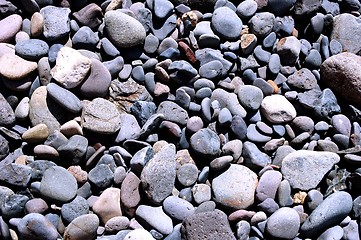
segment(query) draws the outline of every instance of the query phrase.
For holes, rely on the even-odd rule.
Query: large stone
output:
[[[70,22],[69,15],[71,11],[69,8],[65,8],[52,6],[45,6],[47,7],[44,7],[40,10],[40,14],[42,14],[44,18],[44,27],[43,34],[46,39],[51,41],[60,39],[68,35],[70,31]]]
[[[330,41],[334,39],[341,43],[343,50],[347,52],[356,54],[360,54],[361,47],[361,43],[357,37],[361,34],[361,19],[348,13],[344,13],[334,17],[333,24],[333,28]]]
[[[127,48],[132,47],[143,43],[146,37],[146,32],[144,28],[140,22],[136,19],[126,14],[119,10],[107,11],[104,17],[105,27],[110,39],[116,47]]]
[[[38,239],[51,240],[55,240],[57,239],[59,234],[58,234],[57,230],[53,224],[47,218],[42,215],[38,213],[30,213],[25,216],[21,219],[17,225],[18,231],[19,231],[20,239]]]
[[[110,219],[114,217],[121,216],[122,216],[122,214],[120,202],[120,189],[118,188],[107,188],[107,189],[102,192],[102,193],[96,201],[93,206],[92,209],[99,217],[101,222],[104,224]]]
[[[0,35],[0,43],[7,43],[12,41],[15,37],[16,33],[17,33],[21,30],[22,22],[22,18],[20,15],[16,14],[11,14],[13,15],[8,16],[5,18],[1,19],[0,24],[0,30],[1,34]],[[3,3],[5,2],[1,2],[1,5],[5,4]]]
[[[230,40],[237,40],[240,36],[242,29],[242,22],[241,20],[234,11],[227,7],[221,7],[216,9],[213,13],[212,19],[211,23],[214,30],[217,35],[223,38]],[[226,16],[228,17],[223,17]]]
[[[145,205],[141,205],[137,208],[136,212],[136,216],[142,220],[161,233],[167,235],[171,233],[173,229],[173,225],[172,220],[169,216],[165,214],[161,206],[157,207],[153,207]]]
[[[272,95],[264,98],[261,104],[261,110],[263,114],[267,119],[268,120],[273,123],[283,123],[288,122],[292,120],[296,117],[296,111],[294,107],[284,96],[280,95]]]
[[[333,56],[327,59],[322,63],[321,68],[321,81],[330,87],[334,91],[351,103],[361,106],[361,71],[360,67],[361,61],[361,57],[352,53],[345,52]]]
[[[195,214],[189,216],[183,221],[181,229],[182,235],[185,239],[189,240],[210,239],[234,240],[236,239],[233,234],[227,219],[227,215],[223,212],[219,210],[215,210],[213,211],[208,211]]]
[[[87,104],[83,107],[82,118],[82,125],[85,129],[101,134],[112,134],[119,130],[121,121],[119,112],[114,104],[109,101],[102,98],[96,98]]]
[[[212,188],[214,196],[214,201],[221,205],[225,207],[233,210],[246,209],[254,203],[254,197],[258,181],[257,175],[253,171],[246,167],[242,165],[231,164],[231,166],[224,172],[212,180]]]
[[[154,156],[146,165],[143,169],[141,173],[141,180],[142,186],[147,196],[153,203],[157,204],[161,204],[162,201],[171,194],[174,186],[176,175],[176,150],[173,144],[166,145],[160,150]]]
[[[64,47],[60,49],[57,55],[55,67],[51,70],[51,74],[55,80],[63,86],[68,89],[73,88],[77,86],[84,80],[88,73],[91,67],[91,60],[81,54],[76,50],[68,47]]]
[[[288,180],[291,186],[296,189],[304,190],[308,190],[316,188],[326,174],[331,170],[334,165],[340,161],[340,157],[336,153],[330,152],[321,152],[302,150],[300,150],[289,154],[283,159],[282,164],[281,171],[285,179]]]
[[[74,219],[65,229],[64,236],[64,240],[81,240],[92,239],[96,238],[97,232],[97,230],[99,226],[99,219],[97,215],[93,214],[85,214]]]

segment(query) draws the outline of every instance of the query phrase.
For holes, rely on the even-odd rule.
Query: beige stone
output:
[[[101,222],[104,224],[110,219],[117,216],[122,216],[122,213],[120,203],[120,189],[118,188],[109,188],[105,190],[104,190],[102,194],[99,197],[94,204],[92,208],[95,214],[96,213],[99,217]]]
[[[24,78],[37,69],[37,63],[29,61],[26,60],[14,54],[8,53],[3,55],[0,59],[0,75],[1,75],[10,80],[18,80]]]
[[[23,133],[22,138],[25,141],[29,143],[39,143],[45,141],[49,135],[49,130],[47,126],[47,125],[41,123],[29,129]]]

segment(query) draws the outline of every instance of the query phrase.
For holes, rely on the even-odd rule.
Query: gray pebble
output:
[[[193,214],[195,209],[192,204],[185,200],[175,196],[169,196],[164,200],[163,204],[163,208],[165,212],[165,213],[177,221],[182,221],[188,216],[189,216]]]
[[[193,185],[196,181],[198,177],[198,169],[196,165],[195,164],[187,163],[183,165],[177,170],[177,178],[180,183],[184,186],[187,187]]]
[[[47,56],[49,49],[49,48],[48,44],[44,41],[37,39],[31,39],[23,41],[22,41],[16,44],[15,46],[15,50],[16,54],[23,58],[27,60],[36,61],[43,57]]]
[[[282,207],[271,215],[268,219],[266,225],[266,230],[268,234],[272,237],[276,238],[289,239],[293,239],[298,233],[298,232],[300,225],[300,219],[299,215],[296,210],[293,209],[288,207]]]
[[[20,237],[23,239],[38,239],[51,240],[55,240],[57,239],[59,234],[58,234],[57,230],[53,225],[47,218],[42,215],[38,213],[30,213],[23,217],[19,222],[17,226],[19,233]]]
[[[241,20],[234,11],[227,7],[221,7],[216,9],[213,13],[211,23],[212,27],[217,35],[228,40],[234,40],[238,38],[239,37],[242,30],[242,25],[243,25]],[[225,16],[229,16],[227,18],[223,17]]]
[[[161,233],[166,235],[170,234],[173,230],[173,226],[172,219],[164,213],[162,207],[153,207],[144,205],[140,205],[137,209],[136,212],[136,216],[141,219]]]
[[[272,13],[266,12],[262,12],[260,13],[256,13],[250,20],[248,24],[249,24],[250,31],[258,37],[265,37],[269,34],[270,34],[272,30],[274,25],[275,17]]]
[[[259,109],[260,106],[263,99],[263,93],[261,89],[255,86],[249,85],[243,85],[238,88],[238,97],[240,104],[246,108],[251,110],[255,110]]]
[[[70,223],[72,221],[76,218],[82,215],[90,213],[89,212],[89,206],[87,202],[83,197],[79,196],[77,196],[74,200],[69,203],[64,204],[61,209],[61,215],[63,219],[64,219],[66,223]]]
[[[216,133],[211,130],[207,128],[203,128],[191,136],[190,140],[190,144],[191,148],[197,155],[202,156],[208,159],[211,159],[217,156],[220,152],[220,142],[219,138]]]

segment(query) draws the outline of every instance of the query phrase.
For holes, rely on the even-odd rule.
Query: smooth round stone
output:
[[[38,158],[43,159],[55,160],[59,158],[59,154],[57,150],[50,146],[41,144],[34,147],[34,153]]]
[[[39,124],[29,129],[22,134],[22,139],[27,142],[32,143],[39,143],[44,141],[48,138],[49,134],[49,130],[46,124]]]
[[[236,40],[240,35],[242,30],[242,26],[243,24],[241,20],[234,11],[227,7],[221,7],[214,10],[211,21],[212,28],[219,37],[229,40]],[[227,15],[227,18],[223,17]]]
[[[82,106],[81,102],[77,96],[68,90],[57,85],[57,84],[53,83],[49,83],[46,87],[49,96],[56,102],[67,110],[71,112],[76,113],[80,112],[82,108]]]
[[[201,118],[197,116],[192,116],[187,122],[186,129],[189,133],[193,134],[195,133],[204,127],[204,126],[203,122]]]
[[[83,135],[83,131],[81,126],[75,120],[71,120],[61,125],[60,130],[60,132],[64,134],[65,136],[70,137],[74,135]]]
[[[211,159],[217,156],[220,152],[220,142],[219,138],[217,134],[211,130],[207,128],[203,128],[191,136],[190,141],[190,145],[195,154],[202,156],[206,158]]]
[[[250,141],[255,142],[267,142],[271,140],[271,138],[270,136],[266,136],[259,132],[257,128],[256,129],[256,124],[250,124],[247,129],[247,137]]]
[[[230,112],[227,108],[223,108],[223,110],[222,108],[218,115],[218,123],[219,123],[221,127],[228,126],[230,125],[232,120],[232,116]]]
[[[212,188],[214,196],[214,201],[223,206],[235,210],[244,209],[252,205],[254,201],[254,196],[258,182],[257,175],[253,171],[246,167],[242,165],[231,164],[231,166],[224,172],[212,180]],[[243,194],[238,194],[240,192]]]
[[[261,110],[263,114],[267,119],[268,120],[273,123],[281,123],[288,122],[292,120],[296,117],[296,111],[294,107],[284,96],[280,95],[272,95],[270,96],[266,96],[263,100],[261,104]]]
[[[83,127],[88,130],[94,132],[101,134],[111,134],[117,132],[120,128],[120,114],[118,110],[114,104],[102,98],[96,98],[87,104],[83,107],[82,118]]]
[[[41,195],[45,198],[55,202],[62,203],[68,202],[72,200],[76,196],[77,190],[77,184],[76,180],[64,167],[55,166],[47,169],[44,173],[41,181],[40,190]]]
[[[42,34],[44,25],[44,19],[42,15],[38,12],[35,12],[31,17],[30,30],[31,36],[34,37],[38,37]]]
[[[21,120],[19,121],[27,119],[29,115],[29,111],[30,107],[29,103],[30,99],[28,97],[24,97],[19,103],[16,108],[14,114],[15,112],[15,115],[16,119]]]
[[[335,39],[332,39],[329,44],[330,51],[331,55],[335,55],[341,53],[343,49],[341,43]]]
[[[199,72],[200,76],[209,79],[213,79],[221,75],[221,74],[223,67],[222,63],[216,59],[205,64],[200,67]]]
[[[304,116],[297,116],[297,117],[293,119],[292,124],[294,126],[298,129],[304,132],[311,132],[313,131],[315,126],[314,122],[310,117]]]
[[[173,38],[169,37],[167,38],[165,38],[159,45],[157,51],[158,54],[160,54],[169,48],[173,48],[177,49],[178,48],[178,44]]]
[[[128,218],[124,216],[120,216],[118,217],[114,217],[108,220],[106,224],[105,225],[105,231],[109,233],[116,233],[122,230],[124,230],[128,228],[130,224],[130,222]]]
[[[25,216],[21,219],[17,225],[17,228],[21,239],[38,239],[51,240],[55,240],[57,239],[59,234],[57,230],[53,224],[44,216],[38,213],[30,213]]]
[[[171,233],[173,229],[173,225],[172,220],[169,216],[165,214],[161,206],[159,207],[153,207],[145,205],[141,205],[137,208],[136,212],[136,216],[147,223],[148,224],[156,230],[163,234],[167,235]]]
[[[258,6],[257,2],[253,0],[246,0],[242,2],[237,6],[237,8],[236,12],[239,17],[244,18],[249,18],[253,16],[256,13]]]
[[[107,11],[104,17],[105,28],[109,36],[109,39],[118,47],[123,48],[127,48],[135,46],[143,43],[146,37],[146,33],[144,28],[140,22],[134,18],[126,14],[119,10]]]
[[[148,34],[145,39],[144,44],[144,51],[149,54],[155,53],[157,51],[159,44],[159,39],[155,36],[152,34]]]
[[[22,18],[20,15],[16,14],[13,14],[4,18],[0,21],[0,32],[2,33],[0,37],[0,42],[2,43],[6,43],[10,42],[14,39],[16,34],[21,30],[22,22]]]
[[[186,125],[187,121],[189,118],[187,111],[182,108],[177,104],[173,102],[169,101],[164,101],[159,104],[157,111],[158,114],[163,114],[165,120],[173,122],[178,124],[182,126]]]
[[[260,178],[256,191],[256,198],[261,202],[267,199],[268,198],[275,199],[276,193],[282,179],[282,174],[278,171],[273,170],[269,170],[262,174]]]
[[[0,61],[0,75],[1,75],[7,79],[12,80],[18,80],[22,79],[26,77],[30,74],[37,69],[37,63],[29,61],[26,60],[16,55],[8,53],[1,56]]]
[[[99,41],[99,39],[98,35],[91,30],[88,26],[83,26],[73,35],[72,39],[73,47],[77,49],[83,49],[92,50],[95,48]]]
[[[200,204],[211,200],[211,189],[209,185],[201,183],[196,183],[191,189],[191,194],[192,194],[189,198],[192,199],[191,197],[193,196],[194,201],[198,204]],[[187,190],[186,193],[182,196],[181,194],[180,197],[184,198],[184,196],[186,196],[190,193]],[[185,199],[189,199],[188,198],[187,196]],[[185,188],[188,189],[190,188]]]
[[[250,85],[243,85],[238,88],[238,97],[240,104],[246,108],[251,110],[255,110],[259,109],[263,99],[263,93],[261,89],[257,87]]]
[[[189,163],[182,165],[177,171],[177,178],[180,183],[184,186],[187,187],[193,185],[196,181],[198,177],[198,169],[196,165]]]
[[[300,227],[300,219],[299,215],[296,210],[287,207],[283,207],[278,210],[271,215],[268,219],[266,225],[266,231],[271,237],[275,238],[290,239],[294,239],[298,233],[298,231]]]
[[[105,67],[103,63],[98,60],[94,59],[91,59],[91,64],[90,73],[89,75],[80,86],[80,93],[84,96],[90,98],[103,97],[108,93],[110,84],[112,79],[109,70]]]
[[[145,229],[139,228],[134,230],[133,230],[125,235],[124,239],[131,240],[155,240],[151,234],[147,231]]]
[[[15,46],[15,51],[17,55],[27,60],[36,61],[43,57],[47,56],[49,50],[49,46],[46,42],[39,39],[30,39],[24,41],[18,42]]]
[[[344,115],[342,114],[338,114],[331,117],[331,123],[333,127],[336,132],[347,136],[349,137],[351,133],[351,124],[350,120]]]
[[[25,211],[28,213],[37,213],[42,214],[48,210],[48,205],[43,199],[39,198],[33,198],[26,202],[25,207]]]
[[[77,50],[67,47],[62,47],[57,54],[56,63],[55,67],[51,70],[51,74],[56,81],[66,88],[69,89],[73,88],[79,85],[85,78],[90,70],[91,66],[91,60],[81,54]]]
[[[249,25],[250,31],[258,37],[265,37],[269,34],[270,34],[273,28],[275,20],[275,16],[271,13],[267,12],[264,12],[260,13],[256,13],[249,21]]]
[[[220,156],[222,157],[215,158],[215,159],[211,161],[209,165],[212,170],[220,170],[225,168],[228,167],[233,160],[233,157],[231,156]]]
[[[334,193],[329,196],[310,214],[306,220],[302,225],[300,229],[302,236],[310,238],[315,237],[323,231],[330,227],[335,225],[339,223],[351,212],[352,208],[352,198],[350,194],[344,191],[340,191]]]
[[[172,1],[164,0],[154,0],[153,7],[154,14],[156,18],[160,19],[164,19],[165,18],[171,14],[174,8],[174,5],[170,2]]]
[[[181,198],[174,196],[169,196],[164,200],[163,205],[164,212],[169,216],[177,221],[181,222],[182,221],[187,217],[193,214],[195,210],[195,209],[192,204],[185,200]]]
[[[99,219],[97,215],[93,214],[86,214],[76,218],[65,228],[64,235],[64,239],[80,240],[87,239],[93,239],[95,238],[97,234],[97,230],[99,226]]]
[[[321,66],[322,62],[322,58],[320,52],[315,49],[311,49],[309,53],[306,57],[305,60],[305,64],[308,68],[313,69],[317,69]]]

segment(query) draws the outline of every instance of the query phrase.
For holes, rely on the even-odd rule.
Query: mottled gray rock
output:
[[[176,176],[176,166],[175,145],[169,144],[165,146],[159,151],[155,154],[153,158],[149,161],[143,169],[141,174],[141,178],[142,186],[148,198],[155,204],[159,204],[167,197],[172,193],[173,188]]]
[[[97,215],[93,214],[86,214],[76,218],[65,228],[64,235],[64,239],[93,239],[95,238],[97,234],[97,230],[99,226],[99,219]]]
[[[220,152],[220,140],[217,134],[213,131],[207,128],[203,128],[191,136],[190,141],[190,146],[193,151],[198,155],[206,158],[209,159],[215,158]]]
[[[15,124],[15,114],[13,110],[10,105],[2,94],[0,92],[0,126],[10,127],[11,126]]]
[[[264,96],[262,91],[260,88],[250,85],[243,85],[238,88],[238,98],[241,105],[246,108],[251,110],[255,110],[259,109],[260,106]]]
[[[173,229],[173,225],[172,220],[169,216],[165,214],[161,206],[157,207],[153,207],[145,205],[141,205],[137,208],[136,212],[136,216],[142,220],[161,233],[167,235],[171,233]]]
[[[293,65],[298,59],[301,49],[301,43],[296,37],[292,36],[291,36],[280,39],[277,45],[277,52],[280,56],[281,58],[281,62],[286,65]]]
[[[329,196],[313,211],[302,225],[300,231],[302,236],[311,238],[316,236],[326,229],[339,223],[351,212],[352,208],[352,198],[350,194],[346,192],[335,192]]]
[[[69,223],[73,221],[74,219],[78,217],[89,213],[89,206],[87,202],[83,197],[79,196],[77,196],[74,200],[69,203],[64,204],[61,209],[61,215],[65,222]]]
[[[60,203],[70,202],[76,195],[77,191],[77,184],[76,180],[64,167],[55,166],[47,169],[44,173],[41,181],[40,190],[41,195],[48,200]]]
[[[130,139],[137,139],[140,133],[141,128],[140,127],[136,119],[133,115],[124,113],[120,115],[120,128],[117,136],[115,141],[118,143]]]
[[[271,163],[271,158],[266,154],[258,149],[257,145],[251,142],[247,141],[245,143],[244,141],[242,155],[244,159],[244,164],[249,167],[252,168],[259,169],[264,167]]]
[[[231,112],[234,117],[234,115],[238,115],[243,118],[245,117],[247,113],[240,103],[239,102],[236,94],[234,93],[230,93],[220,88],[216,88],[212,93],[211,97],[211,101],[213,101],[217,100],[219,103],[221,108],[226,108]]]
[[[233,210],[244,209],[252,205],[254,201],[254,197],[258,181],[257,175],[253,171],[246,167],[241,165],[231,164],[231,166],[224,172],[212,180],[212,188],[214,196],[214,201],[221,205],[225,207]]]
[[[209,211],[191,215],[184,220],[181,228],[182,236],[188,240],[209,239],[215,239],[234,240],[236,239],[233,234],[227,219],[227,215],[223,212],[219,210]]]
[[[41,58],[47,56],[49,50],[49,46],[48,45],[45,41],[38,39],[31,39],[19,42],[15,45],[15,51],[17,55],[27,60],[37,61]]]
[[[289,181],[290,185],[294,188],[302,190],[308,190],[314,188],[316,188],[327,172],[329,172],[334,165],[340,161],[340,157],[336,154],[331,152],[320,152],[312,151],[300,150],[289,154],[283,159],[281,171],[283,175],[283,177]]]
[[[183,126],[187,124],[186,123],[189,117],[187,111],[182,108],[177,104],[173,102],[167,101],[162,101],[158,107],[157,112],[159,114],[163,114],[165,120],[173,122]]]
[[[110,134],[114,133],[118,131],[120,127],[120,114],[115,105],[109,101],[102,98],[96,98],[87,104],[83,107],[82,118],[82,124],[84,128],[93,132],[104,134]]]
[[[275,18],[275,17],[272,13],[268,12],[263,12],[259,13],[256,13],[250,20],[248,24],[249,24],[250,31],[258,37],[266,37],[272,30],[274,26]]]
[[[13,186],[22,187],[27,187],[31,179],[31,174],[32,170],[30,166],[13,163],[10,163],[0,168],[0,181],[7,183]]]
[[[294,87],[301,90],[310,90],[316,87],[317,86],[317,82],[316,78],[310,70],[306,68],[302,68],[293,74],[288,77],[287,82],[290,86]]]
[[[140,22],[136,19],[124,13],[120,10],[107,11],[104,17],[105,27],[110,39],[115,46],[122,48],[127,48],[135,46],[143,43],[146,37],[146,33],[144,28]]]
[[[71,11],[69,8],[64,8],[52,6],[45,6],[47,7],[43,7],[40,11],[40,14],[42,14],[44,18],[44,23],[43,34],[46,39],[49,40],[54,41],[52,40],[57,40],[64,37],[70,33],[70,22],[69,15]]]
[[[182,221],[187,217],[193,214],[195,209],[192,204],[185,200],[181,198],[174,196],[169,196],[164,200],[163,204],[163,208],[166,214],[171,217],[177,221]]]

